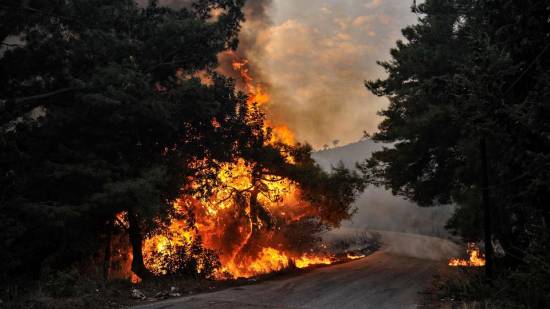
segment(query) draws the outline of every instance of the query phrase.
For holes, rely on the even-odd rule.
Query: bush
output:
[[[153,260],[159,275],[177,276],[199,278],[211,278],[217,270],[222,266],[217,255],[214,251],[203,247],[200,238],[196,238],[193,242],[167,246],[162,252],[154,252],[149,259]]]
[[[523,263],[515,270],[511,272],[509,281],[510,289],[510,295],[519,302],[526,304],[530,308],[550,308],[550,234],[544,227],[540,227],[530,234],[532,240],[523,258]]]
[[[57,271],[46,273],[44,283],[45,290],[50,296],[55,297],[71,297],[77,295],[77,286],[80,282],[80,275],[77,270],[73,268],[66,271]]]

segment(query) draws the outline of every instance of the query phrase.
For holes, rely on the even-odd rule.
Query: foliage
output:
[[[0,126],[0,258],[4,261],[0,280],[21,276],[38,277],[45,269],[60,270],[103,256],[108,261],[113,237],[120,243],[121,235],[128,232],[133,253],[132,270],[142,277],[149,275],[142,258],[142,239],[174,217],[173,201],[183,195],[208,194],[216,183],[216,170],[223,164],[243,157],[255,166],[255,177],[267,174],[289,178],[300,186],[321,214],[316,224],[336,226],[351,215],[350,205],[363,185],[359,176],[339,167],[332,176],[323,172],[310,157],[311,147],[267,143],[271,138],[271,130],[264,130],[264,115],[248,105],[246,96],[236,91],[234,81],[215,73],[218,53],[237,48],[240,25],[243,20],[243,0],[198,0],[180,9],[160,6],[157,1],[108,0],[28,1],[9,0],[0,5]],[[172,257],[158,257],[176,274],[195,274],[208,277],[219,264],[214,255],[198,242],[189,247],[172,248],[180,253]],[[269,214],[258,204],[258,220],[270,221]],[[205,185],[198,188],[190,186],[190,179],[201,179]],[[60,277],[53,281],[70,283],[69,277]],[[291,152],[297,163],[291,165],[287,159]],[[3,44],[14,38],[17,44]]]
[[[320,217],[323,223],[330,227],[338,227],[341,221],[351,218],[355,212],[352,206],[359,193],[365,189],[365,183],[363,178],[357,172],[348,170],[344,167],[343,163],[334,166],[331,173],[327,173],[320,169],[319,167],[310,156],[311,150],[310,146],[306,145],[304,146],[295,148],[292,153],[295,157],[296,163],[287,170],[289,178],[299,183],[305,199],[311,203],[318,209]]]
[[[460,208],[447,226],[469,241],[481,238],[482,214],[480,208],[480,139],[487,139],[491,198],[495,237],[506,253],[506,260],[500,269],[511,284],[526,284],[526,276],[516,281],[517,271],[548,280],[548,274],[541,263],[533,263],[529,258],[531,248],[536,247],[537,257],[547,256],[550,252],[548,243],[528,232],[535,228],[547,234],[550,214],[546,201],[550,191],[549,173],[550,155],[549,133],[550,124],[548,98],[550,91],[548,44],[548,5],[543,1],[500,1],[486,0],[468,1],[456,0],[432,1],[428,0],[418,6],[419,23],[402,30],[407,42],[399,41],[391,52],[392,60],[379,63],[389,73],[386,79],[366,82],[366,86],[376,95],[389,97],[391,105],[380,114],[385,118],[375,136],[376,140],[395,143],[395,147],[375,153],[371,159],[362,165],[363,170],[371,183],[385,186],[394,192],[426,206],[456,203]],[[533,307],[548,307],[548,300],[534,301],[544,295],[548,295],[548,286],[543,284],[530,291],[539,296],[515,298]]]
[[[195,173],[189,163],[207,157],[226,161],[235,141],[247,134],[245,97],[235,92],[233,82],[211,72],[209,84],[202,83],[194,74],[199,71],[208,71],[216,65],[218,52],[235,47],[242,16],[240,1],[199,1],[191,8],[176,10],[158,6],[155,1],[144,8],[129,0],[105,0],[79,1],[63,1],[55,5],[51,1],[11,2],[2,5],[2,17],[13,11],[13,18],[5,19],[7,35],[18,36],[23,44],[5,49],[0,59],[1,126],[0,153],[2,215],[0,252],[12,263],[1,269],[11,275],[38,274],[43,266],[62,267],[98,252],[103,236],[112,228],[115,214],[127,210],[135,220],[135,243],[139,242],[140,230],[154,228],[156,218],[166,218],[171,210],[171,201],[177,197],[187,178]],[[212,22],[207,10],[221,7],[225,13]]]
[[[176,244],[169,244],[166,249],[161,252],[154,252],[150,258],[159,266],[159,270],[161,275],[197,278],[211,278],[221,265],[219,259],[214,251],[204,248],[199,237],[190,243]]]
[[[438,304],[438,307],[445,307],[441,304],[450,304],[449,308],[492,308],[513,309],[528,308],[528,307],[515,303],[504,297],[505,292],[502,288],[502,283],[506,283],[506,276],[498,277],[494,280],[500,284],[496,285],[487,285],[485,278],[480,269],[466,269],[455,268],[451,273],[440,275],[433,287],[437,289],[434,302]]]

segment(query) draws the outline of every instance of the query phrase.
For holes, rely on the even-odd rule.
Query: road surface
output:
[[[335,308],[341,309],[348,308],[373,308],[377,309],[392,308],[417,308],[420,298],[419,294],[429,286],[433,276],[442,265],[441,262],[404,256],[389,250],[381,250],[363,259],[337,265],[317,269],[302,275],[278,280],[268,281],[253,285],[232,288],[221,291],[165,301],[136,307],[141,309],[212,308]]]

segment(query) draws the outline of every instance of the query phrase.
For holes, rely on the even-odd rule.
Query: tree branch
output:
[[[82,87],[68,87],[46,93],[25,97],[18,98],[14,99],[0,99],[0,123],[13,120],[15,118],[24,114],[33,108],[42,104],[41,100],[76,91],[86,89]]]
[[[23,47],[23,45],[17,44],[11,44],[2,42],[1,44],[0,42],[0,46],[1,45],[8,47]]]
[[[69,92],[75,91],[84,88],[78,87],[66,87],[68,88],[64,88],[50,92],[42,94],[26,97],[19,98],[14,100],[15,104],[19,104],[31,101],[37,100],[44,99],[54,96]]]

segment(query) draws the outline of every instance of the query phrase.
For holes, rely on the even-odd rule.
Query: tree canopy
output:
[[[521,264],[536,251],[538,256],[550,249],[546,245],[540,247],[547,235],[550,212],[545,202],[550,192],[548,167],[549,161],[549,65],[548,56],[550,28],[548,23],[549,9],[546,1],[494,1],[490,0],[468,1],[453,0],[437,1],[428,0],[414,8],[419,17],[418,24],[403,29],[404,41],[399,41],[391,51],[391,60],[379,63],[388,73],[388,78],[366,82],[366,87],[376,95],[388,97],[391,105],[380,113],[384,118],[379,131],[374,137],[378,141],[395,143],[395,147],[375,153],[362,167],[371,182],[388,187],[394,192],[426,206],[454,203],[460,207],[449,223],[451,229],[470,241],[480,240],[482,231],[481,182],[480,138],[487,141],[490,198],[494,206],[491,215],[496,239],[503,247],[507,257]],[[540,261],[530,266],[540,269],[545,262]]]
[[[4,36],[17,36],[22,44],[5,49],[1,59],[2,127],[2,215],[5,222],[2,233],[9,240],[1,250],[17,267],[7,269],[38,271],[46,258],[53,265],[90,255],[100,236],[112,227],[114,214],[126,210],[136,219],[129,221],[141,225],[169,211],[167,205],[177,197],[186,179],[194,173],[189,163],[207,157],[220,160],[229,160],[227,149],[232,149],[237,140],[247,134],[245,97],[235,92],[233,82],[211,73],[211,83],[206,85],[193,75],[200,70],[209,70],[217,65],[216,55],[224,50],[236,47],[239,28],[243,18],[241,1],[199,1],[190,8],[175,10],[158,6],[155,1],[142,8],[133,1],[99,1],[14,1],[2,5],[8,7]],[[213,21],[208,13],[212,8],[219,8],[226,12]]]

